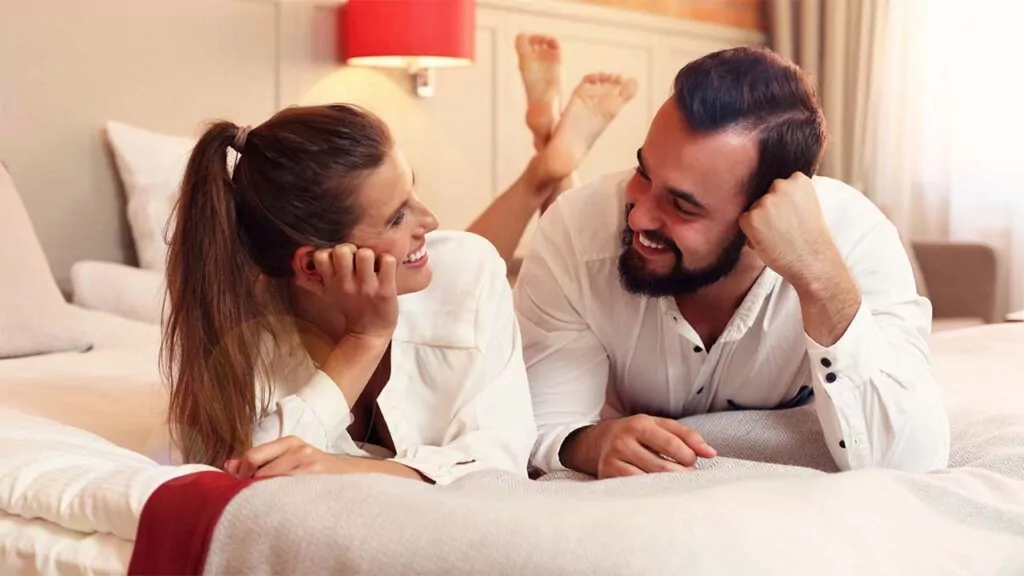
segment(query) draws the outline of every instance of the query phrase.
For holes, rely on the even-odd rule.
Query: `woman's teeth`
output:
[[[656,249],[664,249],[667,247],[664,245],[650,240],[642,231],[639,235],[639,240],[642,245],[649,248]]]
[[[420,260],[427,255],[427,247],[425,245],[418,250],[410,254],[403,262],[407,264],[410,263],[414,263]]]

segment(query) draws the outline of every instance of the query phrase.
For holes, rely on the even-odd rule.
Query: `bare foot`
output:
[[[637,94],[637,82],[632,78],[625,78],[616,74],[590,74],[584,78],[575,90],[549,143],[542,156],[543,176],[552,180],[560,180],[568,176],[577,169],[598,138],[617,115],[624,105]]]
[[[518,34],[516,38],[516,48],[520,70],[527,97],[526,123],[533,134],[535,148],[539,151],[548,143],[559,115],[561,84],[561,56],[559,44],[555,38],[539,35]]]

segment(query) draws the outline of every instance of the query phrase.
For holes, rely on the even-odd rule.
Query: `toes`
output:
[[[516,36],[515,43],[516,50],[521,54],[531,49],[531,36],[525,33],[521,33]]]
[[[620,85],[619,92],[622,97],[627,100],[632,98],[636,95],[638,88],[638,82],[633,78],[628,78]]]

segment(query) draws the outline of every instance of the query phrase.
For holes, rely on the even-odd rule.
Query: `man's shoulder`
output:
[[[838,246],[845,251],[865,236],[878,230],[880,226],[892,225],[882,211],[873,201],[852,185],[837,179],[823,176],[815,176],[813,180],[824,218]]]

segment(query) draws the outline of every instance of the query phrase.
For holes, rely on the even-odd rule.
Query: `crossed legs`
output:
[[[560,193],[577,185],[578,179],[575,172],[597,140],[624,105],[636,95],[637,85],[634,79],[615,74],[592,74],[585,76],[573,92],[566,107],[561,108],[561,51],[556,39],[544,36],[520,34],[516,40],[516,50],[527,99],[526,123],[532,134],[535,153],[520,178],[490,205],[468,229],[486,238],[494,244],[505,261],[510,263],[526,228],[535,213],[545,211]]]

